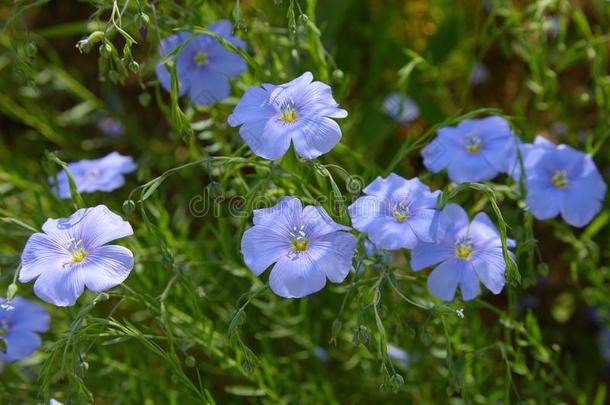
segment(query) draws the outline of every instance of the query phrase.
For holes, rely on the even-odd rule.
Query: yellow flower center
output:
[[[473,250],[472,243],[470,239],[464,239],[466,240],[459,241],[455,246],[455,254],[457,258],[464,260],[468,260],[471,256],[473,252]]]
[[[290,107],[283,109],[281,112],[280,118],[285,122],[290,123],[294,122],[298,117],[298,116],[295,109],[291,107]]]
[[[72,251],[71,252],[71,261],[74,263],[81,263],[88,255],[84,248],[81,247],[77,249]]]
[[[205,53],[201,52],[197,52],[194,57],[194,60],[196,64],[200,66],[206,64],[208,60],[208,59]]]
[[[558,188],[563,188],[567,186],[568,184],[567,175],[567,171],[565,170],[557,170],[553,176],[551,180],[554,185]]]
[[[309,241],[306,239],[302,238],[298,238],[291,241],[292,249],[293,251],[298,252],[302,252],[307,250]]]
[[[397,203],[392,211],[392,214],[395,219],[400,222],[403,222],[408,219],[410,215],[410,211],[408,205],[408,201],[406,200],[402,200]]]
[[[465,145],[466,149],[469,153],[477,153],[481,150],[482,146],[480,139],[473,134],[469,134],[467,140]]]

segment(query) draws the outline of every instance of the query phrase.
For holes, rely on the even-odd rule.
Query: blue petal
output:
[[[569,224],[576,227],[582,227],[588,224],[598,213],[601,209],[602,201],[595,196],[596,190],[590,187],[590,182],[584,181],[580,181],[575,183],[570,183],[566,189],[560,190],[560,200],[561,214],[564,220]]]
[[[448,175],[451,180],[457,183],[470,182],[478,182],[491,179],[497,176],[498,170],[493,167],[489,163],[481,153],[471,153],[460,151],[454,151],[455,157],[450,163],[448,167]]]
[[[418,238],[406,221],[401,223],[390,217],[380,217],[371,223],[369,230],[369,239],[381,249],[394,250],[403,248],[412,249],[418,244]]]
[[[162,59],[166,57],[169,53],[179,46],[191,36],[188,32],[181,32],[161,40],[158,51]],[[171,91],[171,76],[164,63],[158,63],[155,69],[157,76],[162,87],[167,91]],[[189,86],[188,77],[182,77],[178,76],[179,82],[179,95],[181,96],[187,92]]]
[[[496,248],[488,250],[476,252],[471,261],[478,277],[485,286],[488,289],[494,294],[499,294],[502,290],[505,284],[505,270],[506,266],[501,249]]]
[[[437,235],[439,239],[444,239],[455,240],[456,236],[468,228],[469,224],[468,215],[462,207],[454,203],[448,203],[439,215],[438,224]]]
[[[368,232],[371,223],[378,218],[387,216],[388,212],[388,208],[387,203],[374,196],[363,196],[358,198],[355,202],[348,207],[348,211],[352,222],[352,226],[361,232]]]
[[[262,122],[261,133],[266,123],[276,112],[275,108],[269,103],[269,92],[260,87],[254,86],[256,87],[250,87],[244,94],[232,113],[228,118],[228,123],[233,127],[248,123],[257,123]]]
[[[26,283],[39,276],[42,272],[62,266],[68,259],[67,251],[64,244],[48,235],[41,233],[36,233],[29,237],[21,256],[21,269],[19,275],[19,282]]]
[[[451,301],[454,297],[457,286],[464,268],[465,261],[457,259],[451,259],[442,263],[433,270],[429,276],[427,282],[428,288],[431,293],[438,298],[444,301]]]
[[[134,260],[132,252],[125,247],[112,245],[97,248],[87,256],[82,266],[78,271],[82,272],[82,277],[87,288],[95,292],[102,292],[121,284],[129,275],[134,265]]]
[[[192,102],[198,105],[208,105],[222,100],[228,97],[230,93],[230,84],[224,75],[210,69],[203,69],[196,72],[191,79],[191,83],[189,91],[189,96]]]
[[[4,354],[0,353],[0,358],[7,362],[10,362],[28,357],[41,346],[42,341],[39,335],[31,331],[22,330],[14,331],[10,330],[4,338],[6,342],[6,353]]]
[[[441,138],[436,138],[420,151],[424,160],[423,161],[425,167],[431,172],[436,173],[442,170],[448,166],[452,159],[452,154],[453,148],[449,147]]]
[[[291,246],[289,237],[280,230],[264,225],[257,225],[246,230],[242,237],[241,246],[241,250],[244,257],[244,261],[253,274],[259,275],[272,264],[279,260],[280,258],[288,255],[291,251]]]
[[[292,133],[292,140],[298,154],[305,159],[314,159],[330,151],[340,140],[342,136],[340,127],[335,121],[327,117],[313,116],[303,116],[296,120],[304,122],[298,125],[298,129]]]
[[[549,182],[545,180],[527,181],[527,192],[526,203],[534,216],[539,220],[543,220],[555,217],[559,214],[561,207],[561,191],[549,184]]]
[[[490,247],[501,247],[501,237],[496,227],[486,213],[480,212],[474,218],[470,225],[469,234],[473,241],[478,246],[487,248]]]
[[[99,206],[79,210],[69,218],[78,217],[82,211],[79,233],[73,233],[78,236],[77,240],[82,240],[86,249],[94,249],[107,243],[133,234],[133,230],[130,224],[119,216],[110,211],[105,205],[97,205]],[[43,227],[43,230],[48,233],[45,227],[50,220],[48,220]],[[56,222],[61,226],[61,220]]]
[[[436,219],[437,211],[433,209],[422,208],[416,210],[413,216],[409,217],[405,222],[409,225],[419,240],[423,242],[434,242],[435,230],[433,227]]]
[[[274,266],[270,276],[269,283],[272,290],[276,294],[282,297],[289,298],[300,298],[314,293],[322,289],[326,283],[326,275],[317,267],[315,262],[305,253],[282,257]]]
[[[269,160],[277,160],[286,153],[290,146],[291,138],[290,134],[291,130],[289,125],[272,118],[273,119],[261,119],[256,125],[248,124],[244,124],[240,129],[240,135],[244,141],[256,155]]]
[[[420,183],[410,181],[394,173],[390,173],[387,178],[378,177],[371,183],[362,190],[366,194],[375,196],[384,201],[392,200],[396,197],[407,197],[413,189],[416,189]]]
[[[340,231],[327,234],[314,238],[310,242],[307,253],[313,262],[316,263],[317,268],[322,272],[334,283],[341,283],[346,277],[350,270],[357,243],[356,238],[349,233]]]
[[[4,314],[5,319],[10,327],[11,331],[45,332],[49,330],[50,317],[47,311],[43,306],[25,299],[19,296],[15,296],[11,302],[13,309],[7,312],[0,308],[0,314],[4,311]],[[7,302],[3,298],[1,301]]]
[[[83,293],[85,285],[83,274],[76,268],[68,265],[54,268],[50,268],[42,273],[37,279],[34,285],[34,293],[42,300],[57,306],[61,307],[74,305],[78,297]]]
[[[299,225],[302,214],[302,206],[300,201],[298,198],[290,196],[286,196],[281,198],[279,202],[273,207],[254,210],[253,223],[256,225],[279,226],[292,232],[292,227]]]
[[[444,261],[448,260],[454,256],[454,248],[453,244],[419,242],[411,253],[411,259],[410,264],[413,271],[418,271]]]
[[[477,275],[471,263],[464,261],[464,268],[461,274],[460,284],[460,288],[463,300],[466,301],[472,300],[478,296],[480,292],[479,282],[477,278]]]
[[[349,227],[336,223],[332,219],[324,209],[322,206],[310,206],[312,205],[304,207],[302,214],[302,222],[305,226],[304,231],[311,239],[339,231],[346,231],[351,229]]]

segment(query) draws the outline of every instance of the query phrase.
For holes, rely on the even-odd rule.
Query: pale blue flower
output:
[[[300,298],[317,292],[325,286],[327,277],[332,283],[341,283],[346,277],[350,270],[357,242],[355,237],[347,232],[350,228],[336,223],[331,219],[323,208],[318,206],[307,206],[303,209],[298,198],[292,197],[285,197],[274,207],[254,211],[254,226],[245,231],[241,243],[241,249],[247,266],[257,276],[274,263],[269,280],[270,287],[277,295],[288,298]]]
[[[411,266],[414,271],[418,271],[424,268],[437,265],[428,278],[428,288],[431,293],[443,301],[449,301],[453,299],[456,289],[459,283],[462,296],[465,301],[474,299],[479,293],[479,279],[493,294],[500,294],[505,284],[505,271],[506,265],[503,254],[500,234],[493,223],[485,213],[478,213],[470,223],[467,214],[458,204],[448,204],[442,211],[439,216],[436,241],[432,243],[422,242],[418,244],[411,254]],[[514,247],[514,241],[508,239],[507,243],[510,247]]]
[[[387,346],[387,353],[389,357],[399,362],[400,363],[404,366],[408,366],[410,361],[410,357],[407,352],[397,346],[388,343]]]
[[[383,109],[384,113],[399,123],[406,124],[416,120],[420,114],[419,108],[415,101],[408,97],[396,92],[393,92],[388,95],[383,104]]]
[[[436,138],[421,151],[426,168],[435,173],[447,168],[449,177],[455,183],[472,182],[478,182],[492,179],[502,172],[508,172],[514,163],[516,155],[517,140],[507,121],[500,117],[494,116],[481,119],[468,119],[461,122],[455,127],[444,127],[438,130]]]
[[[241,126],[239,132],[242,138],[255,154],[265,159],[276,160],[283,156],[289,148],[292,140],[297,153],[304,159],[313,159],[330,151],[340,140],[342,136],[340,126],[331,118],[345,118],[348,112],[339,108],[331,93],[331,89],[328,85],[318,81],[313,81],[313,76],[309,71],[299,77],[287,83],[279,85],[266,84],[249,88],[243,96],[228,119],[228,124],[234,127]]]
[[[41,339],[39,334],[49,330],[50,317],[46,309],[40,305],[20,297],[16,296],[10,302],[0,296],[0,340],[4,341],[0,343],[0,362],[10,362],[28,357],[41,346]]]
[[[228,50],[215,39],[208,35],[196,35],[184,46],[174,60],[176,64],[176,71],[179,83],[179,92],[181,96],[187,93],[194,104],[203,105],[212,104],[228,97],[230,93],[230,85],[228,78],[239,76],[247,69],[246,61],[239,55]],[[232,26],[228,20],[221,20],[210,25],[209,30],[239,48],[246,48],[245,42],[239,38],[232,35]],[[159,55],[163,58],[191,37],[191,33],[181,32],[161,40],[159,48]],[[168,91],[171,91],[171,76],[165,64],[159,63],[156,68],[156,72],[162,87]]]
[[[589,223],[600,211],[607,187],[591,156],[566,145],[555,145],[538,135],[533,144],[526,144],[521,147],[525,172],[525,182],[527,189],[527,195],[526,202],[530,210],[537,219],[543,220],[555,217],[560,214],[567,223],[576,227],[582,227]],[[520,180],[520,168],[517,164],[515,179]]]
[[[110,192],[124,185],[125,181],[124,175],[136,170],[136,165],[131,157],[121,155],[117,152],[113,152],[100,159],[88,160],[82,160],[77,162],[69,163],[67,166],[74,179],[77,191],[80,193],[91,193],[97,191]],[[53,191],[60,197],[66,199],[71,198],[68,177],[65,171],[61,170],[57,175],[57,187],[55,187],[55,179],[51,176],[48,181],[53,187]]]
[[[133,253],[125,247],[106,243],[134,234],[131,225],[102,205],[80,209],[67,218],[49,219],[42,226],[43,233],[35,233],[28,240],[21,256],[21,269],[19,275],[19,282],[26,283],[37,277],[34,287],[35,294],[41,299],[57,306],[72,306],[83,292],[85,287],[92,291],[102,292],[121,284],[129,275],[134,265]]]
[[[414,178],[409,180],[392,173],[386,178],[379,177],[363,190],[366,195],[357,199],[348,209],[352,222],[353,227],[363,233],[368,233],[368,238],[377,248],[392,250],[403,248],[411,249],[415,247],[419,241],[433,242],[434,238],[432,234],[432,226],[436,213],[436,206],[440,191],[431,192],[429,188],[418,179]]]

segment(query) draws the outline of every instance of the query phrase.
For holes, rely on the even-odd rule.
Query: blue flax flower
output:
[[[28,240],[21,256],[21,269],[18,280],[24,283],[38,277],[34,285],[34,292],[41,299],[57,306],[72,306],[83,292],[85,287],[96,292],[102,292],[121,284],[128,276],[134,265],[133,253],[125,247],[114,245],[106,245],[107,243],[133,234],[132,226],[119,216],[113,213],[104,204],[95,207],[80,209],[67,218],[49,219],[42,226],[43,233],[35,233]]]
[[[430,243],[421,243],[412,251],[411,260],[411,266],[414,271],[418,271],[426,267],[438,265],[429,276],[427,284],[430,292],[443,301],[449,301],[453,299],[458,283],[464,300],[473,300],[479,293],[479,285],[478,278],[493,294],[499,294],[502,290],[505,283],[505,261],[503,255],[500,235],[488,216],[484,213],[478,213],[469,224],[468,214],[457,204],[448,204],[439,216],[436,242]],[[514,247],[514,241],[507,240],[508,245]]]
[[[419,241],[433,242],[434,238],[432,234],[432,226],[436,213],[436,204],[441,191],[431,192],[429,188],[418,179],[414,178],[409,180],[392,173],[386,178],[379,177],[363,190],[366,195],[357,199],[348,209],[354,228],[364,233],[368,233],[368,238],[377,248],[393,250],[402,248],[413,249]]]
[[[383,109],[384,113],[401,124],[407,124],[415,120],[419,117],[420,113],[418,105],[410,98],[394,91],[388,95],[383,104]]]
[[[357,242],[355,237],[346,231],[351,228],[334,223],[323,208],[318,206],[308,206],[302,208],[300,200],[294,197],[285,197],[274,207],[254,211],[254,226],[248,229],[242,237],[241,248],[245,263],[254,274],[258,276],[267,268],[275,263],[269,279],[270,288],[279,296],[289,298],[300,298],[319,291],[325,286],[327,277],[333,283],[341,283],[346,277],[350,269]]]
[[[387,353],[389,357],[395,360],[404,366],[408,366],[410,362],[410,357],[408,353],[399,347],[389,343],[387,345]]]
[[[180,50],[178,57],[174,59],[179,86],[179,96],[188,93],[193,103],[200,105],[208,105],[227,98],[230,93],[230,85],[228,78],[238,76],[246,70],[246,62],[241,56],[226,49],[215,39],[208,35],[196,35]],[[244,41],[232,35],[232,26],[228,20],[221,20],[210,25],[209,30],[237,47],[245,49],[246,45]],[[190,38],[191,34],[187,32],[181,32],[161,40],[159,48],[159,55],[163,58]],[[162,87],[168,91],[171,91],[171,76],[165,64],[159,63],[156,68],[156,72]]]
[[[0,358],[0,362],[10,362],[22,359],[29,356],[41,346],[41,339],[38,333],[46,332],[49,328],[50,318],[46,310],[43,306],[17,296],[13,298],[10,302],[5,299],[0,297],[0,342]]]
[[[74,179],[78,193],[90,193],[98,191],[110,192],[124,185],[125,181],[124,175],[128,173],[132,172],[136,169],[136,165],[131,157],[121,155],[117,152],[113,152],[102,158],[91,160],[83,160],[67,164],[68,168]],[[66,171],[62,170],[57,175],[57,185],[55,186],[55,179],[51,176],[48,181],[53,187],[53,191],[61,198],[67,199],[71,197],[68,179]]]
[[[265,84],[248,89],[228,119],[228,124],[234,127],[241,125],[239,132],[242,138],[255,154],[266,159],[275,160],[286,154],[292,140],[297,153],[304,159],[313,159],[331,150],[340,140],[342,135],[340,127],[332,118],[345,118],[348,112],[339,108],[331,93],[331,89],[328,85],[318,81],[313,81],[313,76],[309,71],[299,77],[285,84],[277,85]]]
[[[493,116],[481,119],[469,119],[462,121],[455,127],[442,127],[437,133],[437,137],[421,151],[426,169],[436,173],[447,167],[449,178],[456,183],[469,182],[477,182],[494,178],[500,172],[508,172],[515,159],[517,141],[507,121],[500,117]]]
[[[552,218],[560,214],[567,223],[576,227],[582,227],[589,223],[600,210],[607,188],[591,156],[566,145],[555,145],[538,135],[533,144],[526,144],[521,147],[525,172],[524,177],[527,189],[526,203],[535,217],[541,220]],[[517,167],[515,178],[519,181],[521,168]]]

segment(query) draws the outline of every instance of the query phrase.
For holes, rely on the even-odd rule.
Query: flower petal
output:
[[[68,265],[46,270],[39,276],[34,285],[34,293],[42,300],[57,306],[61,307],[74,305],[78,297],[83,293],[85,285],[84,278],[79,268]]]
[[[382,249],[394,250],[403,248],[412,249],[418,244],[418,238],[409,225],[405,222],[400,223],[392,218],[384,217],[376,218],[371,224],[369,228],[369,239],[377,246]]]
[[[494,294],[499,294],[502,290],[505,284],[505,270],[506,266],[501,249],[496,248],[490,250],[480,251],[476,253],[471,262],[473,267],[482,283]]]
[[[477,275],[471,263],[468,262],[464,262],[464,268],[461,275],[460,284],[460,288],[463,300],[466,301],[472,300],[478,296],[480,292],[479,282],[477,278]]]
[[[428,278],[427,283],[429,291],[438,298],[444,301],[451,301],[454,297],[457,286],[464,268],[465,261],[457,259],[451,259],[442,263],[434,269]]]
[[[230,93],[230,85],[224,74],[208,69],[202,69],[192,73],[192,77],[189,92],[189,96],[192,102],[198,105],[208,105],[222,100],[228,97]]]
[[[23,330],[33,332],[45,332],[49,330],[50,317],[45,307],[36,303],[25,299],[19,296],[15,296],[11,302],[13,309],[9,311],[5,311],[4,315],[11,330],[12,331]],[[0,301],[6,302],[6,300],[2,299]],[[3,309],[0,309],[0,313],[2,313]]]
[[[270,276],[269,283],[271,288],[277,295],[287,298],[301,298],[321,290],[326,285],[326,276],[316,265],[306,252],[301,254],[282,257],[276,264],[273,269]]]
[[[348,211],[352,221],[352,226],[361,232],[368,232],[371,223],[377,218],[386,216],[388,212],[388,208],[386,203],[375,196],[363,196],[358,198],[355,202],[348,207]]]
[[[424,268],[432,266],[438,263],[446,261],[454,257],[454,246],[440,243],[433,243],[419,242],[411,253],[411,259],[410,263],[411,267],[414,271],[418,271]]]
[[[233,127],[248,123],[257,124],[255,123],[264,122],[261,129],[261,134],[265,124],[276,112],[275,108],[269,103],[269,92],[260,87],[255,86],[249,88],[244,94],[235,108],[228,118],[229,125]]]
[[[410,217],[405,221],[411,228],[419,240],[425,242],[434,242],[435,238],[435,230],[433,225],[436,225],[437,220],[438,210],[423,208],[415,211],[414,215]]]
[[[534,216],[539,220],[543,220],[555,217],[559,214],[561,207],[561,200],[562,198],[560,190],[548,184],[548,182],[541,180],[529,180],[527,183],[527,192],[526,203]]]
[[[108,290],[121,284],[129,275],[134,265],[134,258],[132,252],[123,246],[111,245],[109,246],[103,246],[98,248],[88,256],[79,270],[87,288],[95,292],[100,292]]]
[[[101,246],[107,243],[133,234],[133,230],[130,224],[119,216],[110,211],[105,205],[99,205],[92,208],[88,208],[83,212],[82,223],[78,240],[82,240],[84,245],[87,250],[92,250]]]
[[[305,159],[314,159],[330,151],[340,140],[342,136],[340,127],[335,121],[327,117],[313,116],[298,117],[297,121],[301,120],[306,122],[300,124],[297,130],[293,133],[292,138],[296,150],[299,155]]]
[[[340,231],[327,234],[311,240],[307,252],[312,261],[316,263],[318,269],[324,273],[333,283],[339,283],[343,282],[350,270],[357,243],[356,238],[349,233]]]
[[[305,232],[308,238],[312,239],[331,233],[350,230],[349,227],[336,223],[321,206],[315,206],[309,205],[304,208],[302,214],[302,221],[305,226],[304,232]]]
[[[60,244],[57,240],[48,235],[41,233],[36,233],[31,235],[26,244],[21,256],[21,269],[19,275],[19,282],[25,283],[30,281],[46,270],[62,266],[68,259],[68,253],[65,247]]]
[[[269,119],[264,118],[254,124],[250,122],[244,125],[240,129],[240,135],[244,141],[256,155],[269,160],[276,160],[283,156],[290,146],[291,136],[290,124],[286,124],[273,118]]]
[[[6,342],[6,353],[4,354],[0,353],[0,358],[7,362],[10,362],[28,357],[40,347],[42,343],[40,336],[34,332],[25,330],[20,330],[14,331],[10,330],[4,338]]]
[[[259,275],[272,264],[291,252],[291,247],[290,240],[283,234],[279,232],[274,228],[263,225],[255,225],[244,232],[241,242],[241,250],[246,264],[253,274]]]

